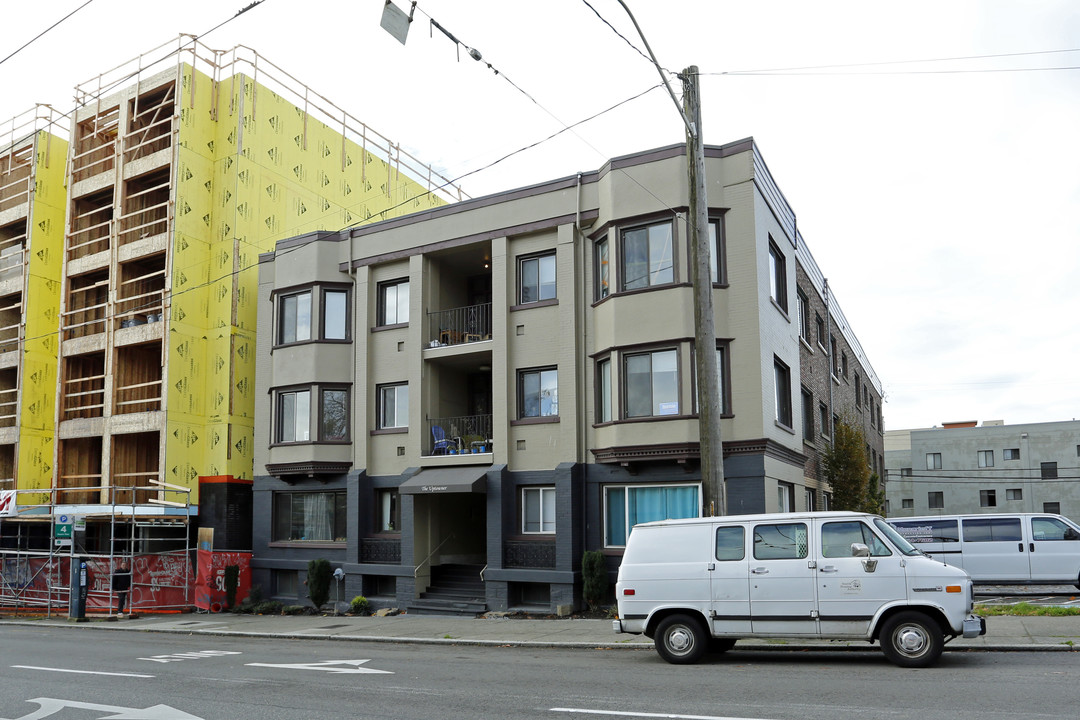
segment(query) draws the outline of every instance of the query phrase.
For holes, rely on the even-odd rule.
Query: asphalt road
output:
[[[905,671],[889,664],[877,648],[844,653],[734,651],[694,666],[668,666],[652,650],[624,651],[537,649],[183,636],[148,633],[95,633],[14,626],[0,629],[0,720],[193,720],[274,720],[428,718],[568,719],[585,717],[752,718],[761,720],[856,719],[924,720],[941,717],[957,720],[1075,718],[1077,687],[1080,683],[1080,653],[946,653],[937,668]]]

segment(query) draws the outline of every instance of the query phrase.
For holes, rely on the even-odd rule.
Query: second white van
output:
[[[1007,513],[1003,514],[947,515],[888,519],[911,544],[935,558],[966,570],[976,584],[1069,584],[1080,588],[1080,527],[1065,517],[1054,514]]]
[[[879,641],[886,656],[901,667],[925,667],[937,661],[947,638],[980,636],[986,632],[985,620],[973,614],[972,582],[965,571],[925,556],[879,516],[847,512],[815,512],[716,517],[661,521],[635,525],[628,539],[615,588],[619,615],[612,625],[615,632],[641,634],[651,637],[660,656],[671,663],[693,663],[709,650],[722,652],[733,647],[739,638],[794,637]]]

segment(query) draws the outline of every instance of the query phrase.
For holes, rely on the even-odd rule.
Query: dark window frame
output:
[[[788,312],[787,279],[787,268],[786,257],[770,234],[769,239],[769,265],[770,287],[770,297],[775,305],[781,309],[786,316]]]
[[[318,441],[326,443],[339,443],[346,444],[351,442],[351,389],[345,385],[325,384],[318,386]],[[340,437],[329,437],[326,432],[326,393],[338,393],[344,393],[344,431]]]
[[[618,229],[619,247],[619,288],[621,292],[641,291],[656,288],[669,287],[677,283],[679,279],[677,271],[678,265],[677,249],[679,241],[676,224],[672,219],[624,226]],[[639,231],[646,231],[647,254],[648,258],[646,262],[647,270],[644,276],[644,284],[627,287],[628,275],[626,264],[628,255],[626,248],[626,235]],[[653,273],[651,266],[652,248],[651,229],[667,226],[669,230],[671,254],[670,263],[670,280],[653,283],[651,278]],[[630,279],[636,283],[638,279]]]
[[[388,322],[386,290],[394,286],[400,293],[400,286],[409,284],[409,292],[411,292],[410,277],[403,277],[377,283],[376,327],[395,327],[408,325],[407,313],[403,321],[400,316],[400,301],[395,301],[395,307],[394,322]],[[411,301],[408,308],[411,313]]]
[[[676,345],[661,345],[648,348],[637,349],[620,353],[620,395],[620,419],[625,420],[635,420],[651,418],[658,418],[679,417],[682,413],[682,387],[681,356],[680,347]],[[669,414],[656,414],[655,389],[655,374],[653,357],[658,354],[672,352],[675,356],[675,375],[677,412]],[[629,378],[627,364],[631,359],[642,356],[649,356],[650,360],[649,377],[650,377],[649,414],[630,415]]]
[[[558,299],[558,286],[557,255],[554,249],[541,252],[518,256],[517,261],[517,297],[519,305],[532,305],[543,302],[554,301]],[[541,263],[549,258],[552,264],[552,270],[555,274],[554,285],[551,297],[541,297],[541,291],[543,285],[540,280],[541,274]],[[536,298],[527,300],[524,296],[525,288],[524,280],[525,276],[525,263],[537,262]]]
[[[559,418],[558,409],[558,365],[551,365],[529,368],[522,368],[517,371],[517,420],[533,419],[554,420]],[[525,414],[526,407],[525,378],[531,375],[538,375],[538,395],[536,399],[537,414]],[[543,413],[543,374],[555,372],[555,394],[553,406],[554,412]]]

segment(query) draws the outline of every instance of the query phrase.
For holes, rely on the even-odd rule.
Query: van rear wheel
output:
[[[708,639],[700,622],[688,615],[677,614],[666,617],[659,623],[654,639],[654,644],[659,655],[666,661],[673,664],[691,664],[697,662],[708,648]]]
[[[880,635],[880,642],[885,656],[892,662],[900,667],[919,668],[931,666],[940,658],[944,644],[943,633],[937,622],[921,612],[910,611],[898,613],[887,620]]]

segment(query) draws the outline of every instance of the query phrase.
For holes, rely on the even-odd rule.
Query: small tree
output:
[[[319,559],[309,560],[307,576],[308,594],[317,611],[328,601],[330,592],[330,582],[332,574],[330,563],[327,559]]]
[[[601,606],[606,596],[609,583],[605,559],[603,553],[599,551],[586,551],[583,556],[582,563],[583,597],[590,609],[595,610]]]
[[[872,472],[869,476],[868,480],[866,497],[865,512],[876,514],[882,514],[884,507],[885,497],[885,493],[880,483],[880,478],[877,473]]]
[[[832,489],[832,508],[837,510],[864,511],[868,505],[867,489],[870,472],[865,449],[865,438],[862,430],[843,420],[839,420],[835,424],[832,443],[827,446],[822,457],[824,475]]]

